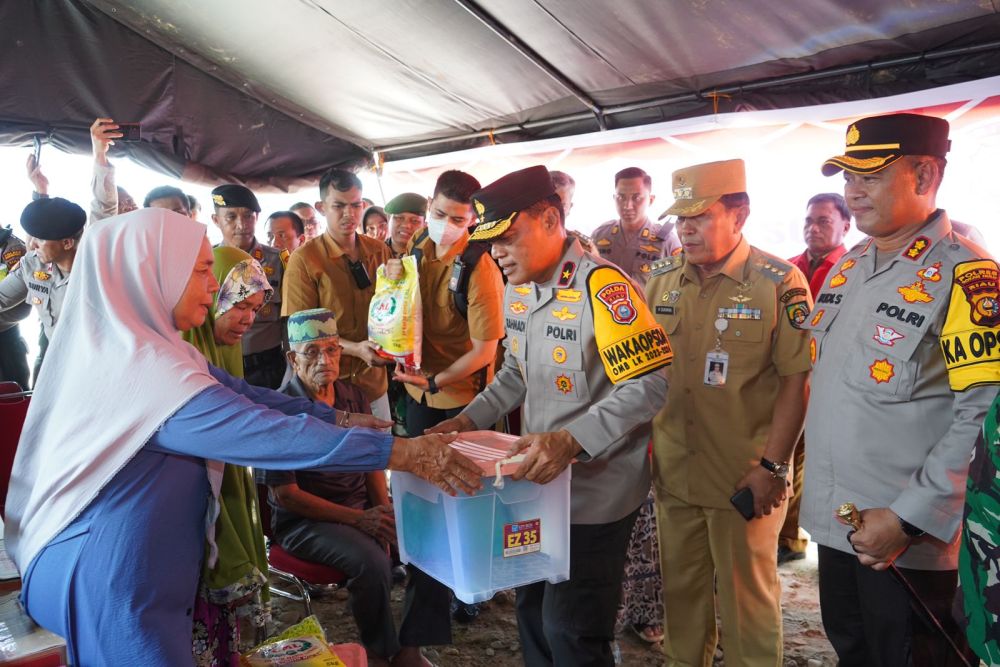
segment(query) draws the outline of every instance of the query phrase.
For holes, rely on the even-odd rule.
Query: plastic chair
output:
[[[310,587],[327,587],[333,589],[339,588],[347,578],[343,572],[336,568],[298,558],[285,550],[273,539],[271,527],[271,508],[268,501],[269,491],[267,485],[257,484],[258,501],[263,532],[268,541],[267,554],[270,574],[292,586],[296,591],[290,591],[272,584],[269,588],[272,594],[303,603],[306,617],[312,614]]]
[[[20,436],[30,401],[31,391],[23,391],[15,381],[0,382],[0,422],[3,426],[0,430],[0,517],[3,517],[6,498],[13,464]]]

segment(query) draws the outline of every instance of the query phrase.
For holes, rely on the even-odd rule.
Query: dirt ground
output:
[[[835,655],[823,632],[818,601],[818,579],[814,544],[807,559],[779,567],[783,593],[785,667],[828,667],[836,664]],[[424,652],[432,662],[441,667],[514,667],[523,665],[518,638],[512,592],[502,591],[483,607],[480,616],[469,625],[453,624],[454,645],[449,647],[429,647]],[[358,642],[358,633],[347,605],[346,591],[323,594],[313,602],[314,610],[327,631],[329,640],[335,643]],[[623,666],[645,667],[663,664],[660,647],[647,644],[629,630],[617,638]],[[275,597],[275,618],[281,630],[303,617],[302,604]],[[397,585],[393,591],[393,609],[398,621],[402,609],[403,587]],[[717,651],[715,665],[725,665],[721,651]]]

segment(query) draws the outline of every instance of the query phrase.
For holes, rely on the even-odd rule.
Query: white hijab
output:
[[[23,573],[35,555],[93,501],[101,489],[124,467],[171,415],[206,387],[215,384],[203,355],[181,339],[171,315],[190,277],[206,231],[205,225],[165,209],[147,208],[108,219],[86,230],[75,260],[63,310],[46,354],[19,442],[6,503],[5,537],[7,550]]]

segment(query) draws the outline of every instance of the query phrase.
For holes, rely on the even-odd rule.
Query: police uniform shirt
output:
[[[516,406],[523,404],[523,433],[539,433],[566,429],[583,448],[573,465],[571,487],[571,523],[598,524],[619,520],[637,508],[647,496],[650,483],[647,449],[650,434],[649,422],[662,405],[667,388],[663,368],[673,357],[668,340],[628,278],[617,267],[584,252],[578,240],[568,242],[557,272],[546,284],[506,285],[503,309],[506,333],[504,363],[494,379],[463,412],[480,428],[487,428]]]
[[[446,369],[456,360],[472,349],[471,338],[484,341],[501,339],[504,335],[504,328],[502,311],[504,286],[500,270],[487,254],[480,256],[478,264],[469,274],[467,319],[458,312],[449,284],[453,266],[470,243],[467,231],[461,239],[452,245],[444,256],[438,258],[436,244],[427,236],[418,246],[422,251],[421,263],[418,268],[423,314],[422,371],[429,375],[434,375]],[[435,394],[426,393],[408,384],[404,386],[414,400],[420,403],[422,399],[430,408],[447,409],[465,406],[493,379],[493,362],[484,368],[459,381],[443,387]]]
[[[0,282],[2,282],[17,265],[27,252],[26,246],[22,240],[12,234],[9,228],[0,230],[0,269]],[[22,302],[20,306],[16,305],[10,309],[0,306],[0,332],[8,330],[15,326],[17,321],[25,318],[30,312],[30,305]]]
[[[338,332],[344,339],[357,342],[367,340],[369,306],[374,293],[377,268],[389,259],[389,250],[382,241],[359,234],[355,235],[362,261],[372,284],[363,290],[358,288],[349,268],[344,252],[327,232],[300,246],[290,257],[283,279],[283,297],[281,314],[286,317],[301,310],[317,308],[328,308],[336,314]],[[370,402],[386,394],[388,386],[386,368],[379,366],[369,367],[361,358],[343,354],[340,367],[340,378],[361,387]]]
[[[285,264],[278,249],[273,247],[261,244],[255,239],[247,253],[260,263],[267,279],[273,290],[272,298],[262,306],[249,330],[244,335],[242,341],[242,350],[244,355],[260,353],[281,346],[283,340],[284,328],[281,322],[282,282],[285,269]]]
[[[851,249],[830,273],[805,326],[811,331],[814,368],[806,424],[807,458],[801,523],[816,542],[851,554],[846,528],[834,520],[833,510],[842,503],[853,502],[861,509],[885,507],[937,539],[916,541],[896,560],[901,567],[936,570],[956,568],[957,532],[962,516],[962,498],[970,455],[986,411],[997,391],[987,386],[953,394],[945,366],[955,347],[942,351],[945,340],[939,341],[948,304],[954,269],[958,263],[981,256],[981,250],[953,232],[947,215],[940,210],[906,248],[877,268],[875,244],[870,238]]]
[[[656,224],[646,218],[640,230],[633,234],[627,232],[624,225],[617,220],[610,221],[597,228],[590,236],[596,250],[602,258],[616,265],[642,286],[647,282],[652,263],[681,249],[680,243],[672,223]]]
[[[0,311],[5,311],[22,303],[26,303],[35,308],[39,316],[43,333],[50,341],[64,301],[70,275],[64,272],[54,263],[43,263],[34,252],[28,252],[0,284]]]
[[[695,267],[681,255],[662,260],[654,268],[645,291],[656,320],[663,326],[675,350],[674,362],[668,370],[669,399],[653,423],[654,479],[657,488],[689,504],[731,510],[730,499],[738,482],[764,453],[780,378],[809,371],[808,335],[800,329],[812,305],[803,273],[786,262],[753,247],[743,238],[717,274],[702,280]],[[714,323],[720,317],[728,323],[720,338],[722,350],[729,354],[725,386],[705,386],[706,355],[715,349],[717,333]]]

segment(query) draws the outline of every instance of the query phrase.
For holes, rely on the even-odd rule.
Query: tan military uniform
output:
[[[297,311],[321,307],[330,309],[336,314],[339,334],[349,341],[363,341],[368,339],[368,311],[375,287],[376,269],[389,258],[389,251],[384,243],[361,234],[355,236],[360,250],[360,260],[370,277],[371,285],[363,290],[358,288],[350,271],[343,251],[327,232],[301,246],[291,255],[283,280],[282,315],[286,317]],[[340,377],[361,387],[370,401],[385,395],[388,385],[386,371],[382,366],[369,367],[361,358],[345,355],[341,359]]]
[[[963,334],[941,336],[957,263],[989,255],[952,230],[947,215],[941,210],[907,248],[877,268],[875,243],[869,239],[852,248],[828,276],[806,327],[812,334],[815,363],[805,431],[809,445],[801,522],[817,543],[851,554],[846,528],[833,519],[833,509],[843,502],[854,502],[861,509],[884,506],[937,540],[925,539],[912,543],[896,561],[901,567],[922,570],[951,570],[957,567],[958,539],[969,458],[988,407],[997,391],[994,385],[953,393],[945,367],[977,368],[975,362],[998,358],[997,346],[984,343],[995,331],[996,323],[985,327],[986,335],[978,345]],[[950,298],[978,302],[980,315],[997,320],[996,274],[992,275],[992,295],[970,282],[970,293]]]
[[[598,227],[591,235],[591,241],[601,257],[618,266],[641,286],[646,284],[653,262],[680,251],[681,247],[673,223],[656,224],[647,218],[641,228],[636,233],[629,233],[618,220],[612,220]]]
[[[446,369],[456,360],[472,349],[471,339],[486,341],[501,339],[504,335],[502,304],[504,285],[499,269],[488,255],[483,254],[469,276],[467,319],[458,312],[449,284],[454,264],[469,245],[467,231],[462,239],[452,245],[444,256],[438,258],[436,244],[428,237],[416,246],[423,252],[418,269],[423,310],[422,371],[432,376]],[[422,400],[429,408],[448,409],[465,406],[493,379],[493,362],[460,381],[445,386],[436,394],[426,393],[409,384],[405,385],[407,393],[419,404]]]
[[[673,343],[676,355],[668,374],[669,393],[665,408],[655,417],[653,436],[653,478],[657,496],[657,514],[666,621],[664,645],[669,664],[710,665],[716,644],[714,580],[717,585],[727,665],[779,665],[782,651],[780,588],[776,572],[777,538],[786,507],[759,519],[746,522],[729,501],[742,477],[758,464],[766,445],[780,378],[809,371],[808,336],[800,329],[812,305],[804,276],[793,265],[750,246],[743,238],[717,275],[703,280],[682,255],[656,262],[646,288],[647,300]],[[717,331],[714,322],[721,317],[728,323],[718,342],[729,357],[724,387],[705,386],[706,355],[716,348]]]
[[[244,355],[254,354],[273,349],[282,345],[284,334],[284,328],[281,322],[282,283],[286,266],[280,251],[276,248],[261,244],[255,240],[253,245],[247,252],[260,263],[267,279],[274,291],[271,298],[258,312],[253,324],[242,338],[242,350]]]

